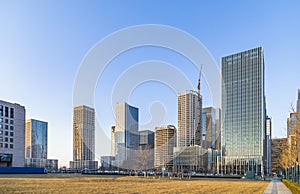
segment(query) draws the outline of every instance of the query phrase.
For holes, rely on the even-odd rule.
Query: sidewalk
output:
[[[264,194],[292,194],[292,193],[280,180],[274,179],[270,182],[270,184],[269,185],[264,192]]]

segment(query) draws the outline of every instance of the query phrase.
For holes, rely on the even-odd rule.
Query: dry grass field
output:
[[[25,175],[19,177],[13,176],[0,176],[0,193],[263,193],[270,182],[256,181],[234,180],[218,180],[214,179],[210,180],[181,180],[175,179],[171,180],[165,179],[159,179],[136,177],[98,177],[92,176],[88,177],[80,176],[56,176],[38,175],[29,177]]]

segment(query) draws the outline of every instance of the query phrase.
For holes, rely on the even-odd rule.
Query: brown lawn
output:
[[[0,175],[0,193],[80,193],[263,193],[270,182],[256,181],[234,180],[221,180],[217,179],[207,180],[181,180],[175,179],[171,180],[167,179],[158,179],[138,177],[122,177],[88,176],[71,176],[63,175],[65,176],[37,175],[33,176],[25,175],[17,177],[17,175],[11,176],[6,176]]]

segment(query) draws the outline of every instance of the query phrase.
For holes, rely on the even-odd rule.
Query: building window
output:
[[[0,129],[0,135],[4,134],[3,133],[2,129],[1,131]]]
[[[3,142],[3,137],[1,135],[0,140],[0,142]]]
[[[8,131],[5,131],[5,135],[8,136]]]
[[[0,143],[0,148],[3,148],[3,143]]]
[[[13,143],[13,138],[10,138],[10,142]]]
[[[8,142],[8,137],[5,137],[5,142]]]
[[[10,108],[10,118],[14,118],[14,108]]]
[[[14,125],[12,124],[14,124],[14,120],[10,120],[10,124]]]
[[[5,123],[9,124],[8,123],[8,119],[5,119]]]
[[[14,136],[14,132],[10,132],[10,136]]]
[[[5,125],[5,129],[8,129],[8,125]]]
[[[5,144],[5,148],[8,148],[8,144]]]
[[[0,129],[3,129],[3,125],[1,123],[0,125]]]
[[[0,123],[4,122],[3,121],[3,118],[0,118]]]
[[[13,144],[10,144],[10,149],[13,149]]]
[[[3,116],[3,105],[0,105],[0,116]]]
[[[10,126],[10,130],[14,130],[14,126]]]
[[[9,109],[8,107],[5,107],[5,117],[8,117]]]

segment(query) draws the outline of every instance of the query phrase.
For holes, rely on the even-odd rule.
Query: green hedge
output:
[[[300,186],[298,184],[288,180],[284,179],[282,179],[282,182],[290,189],[292,193],[297,194],[299,194],[300,192]]]

